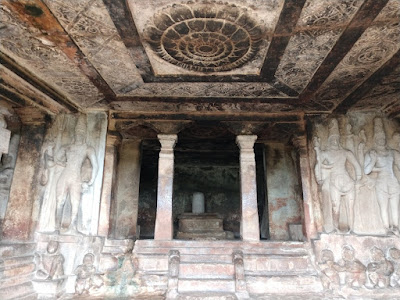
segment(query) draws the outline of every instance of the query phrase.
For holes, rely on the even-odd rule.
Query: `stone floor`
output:
[[[328,300],[344,299],[353,300],[400,300],[400,295],[394,295],[390,296],[386,295],[371,295],[367,296],[355,295],[334,295],[325,293],[321,293],[311,294],[298,294],[278,295],[274,294],[264,295],[251,295],[249,299],[256,300]],[[167,299],[163,296],[155,295],[145,295],[133,297],[125,298],[127,297],[97,297],[79,296],[67,295],[63,297],[62,296],[61,300],[71,300],[69,299],[77,300],[81,299],[94,300],[100,299],[111,300],[129,300],[133,299],[138,300],[162,300]],[[232,294],[187,294],[179,297],[178,300],[237,300],[236,296]]]

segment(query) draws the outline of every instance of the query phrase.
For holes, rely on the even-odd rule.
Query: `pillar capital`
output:
[[[168,150],[172,151],[174,148],[178,138],[176,134],[158,134],[157,136],[161,144],[161,151],[168,151]]]
[[[243,150],[253,149],[255,141],[257,140],[257,135],[238,135],[236,138],[236,142],[240,149]]]
[[[118,146],[121,142],[121,138],[119,134],[118,134],[111,133],[107,134],[107,138],[106,142],[107,146]]]

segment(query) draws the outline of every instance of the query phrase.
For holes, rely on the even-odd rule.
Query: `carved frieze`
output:
[[[223,83],[216,83],[196,82],[189,85],[185,83],[176,83],[172,84],[164,83],[147,83],[131,92],[136,96],[147,97],[151,96],[164,97],[219,97],[230,98],[234,97],[247,98],[267,98],[271,97],[278,98],[287,98],[288,96],[270,85],[266,83],[231,83],[227,82]]]
[[[389,299],[398,294],[399,282],[399,266],[400,258],[399,241],[397,237],[390,237],[386,238],[378,237],[363,237],[332,235],[322,234],[320,240],[313,241],[318,271],[325,289],[330,290],[334,293],[338,293],[340,290],[341,295],[353,295],[363,296],[372,294]]]

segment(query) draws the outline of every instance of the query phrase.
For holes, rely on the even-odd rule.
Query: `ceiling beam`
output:
[[[64,107],[71,112],[77,112],[81,110],[81,108],[63,95],[41,80],[36,76],[29,71],[24,68],[17,63],[11,58],[4,53],[0,52],[0,64],[15,74],[27,83],[52,99]]]
[[[135,49],[137,53],[138,52],[142,54],[138,60],[133,60],[144,82],[146,82],[146,79],[154,77],[150,62],[145,51],[143,46],[131,13],[126,0],[103,0],[103,2],[108,11],[111,18],[126,48],[131,50]]]
[[[400,63],[400,50],[395,55],[384,64],[372,75],[361,85],[356,89],[347,97],[334,109],[333,113],[345,113],[355,104],[361,99],[373,88],[378,85],[382,83],[382,79],[386,76],[393,72],[393,71]]]
[[[378,1],[374,0],[366,0],[362,5],[345,30],[337,41],[335,45],[326,57],[300,96],[300,100],[305,101],[309,100],[314,93],[320,88],[323,83],[334,70],[340,62],[347,54],[364,32],[371,24],[376,17],[386,5],[389,0],[382,0]]]
[[[264,62],[260,73],[261,77],[272,80],[279,65],[282,57],[288,44],[292,34],[295,28],[301,13],[306,0],[285,0],[284,5],[282,10],[273,36]]]

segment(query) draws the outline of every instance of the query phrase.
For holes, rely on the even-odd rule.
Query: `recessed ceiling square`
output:
[[[277,22],[283,5],[283,0],[233,1],[228,2],[212,1],[176,1],[172,3],[166,0],[152,1],[128,0],[131,12],[142,42],[156,76],[191,75],[199,76],[218,75],[259,75],[265,57]]]

